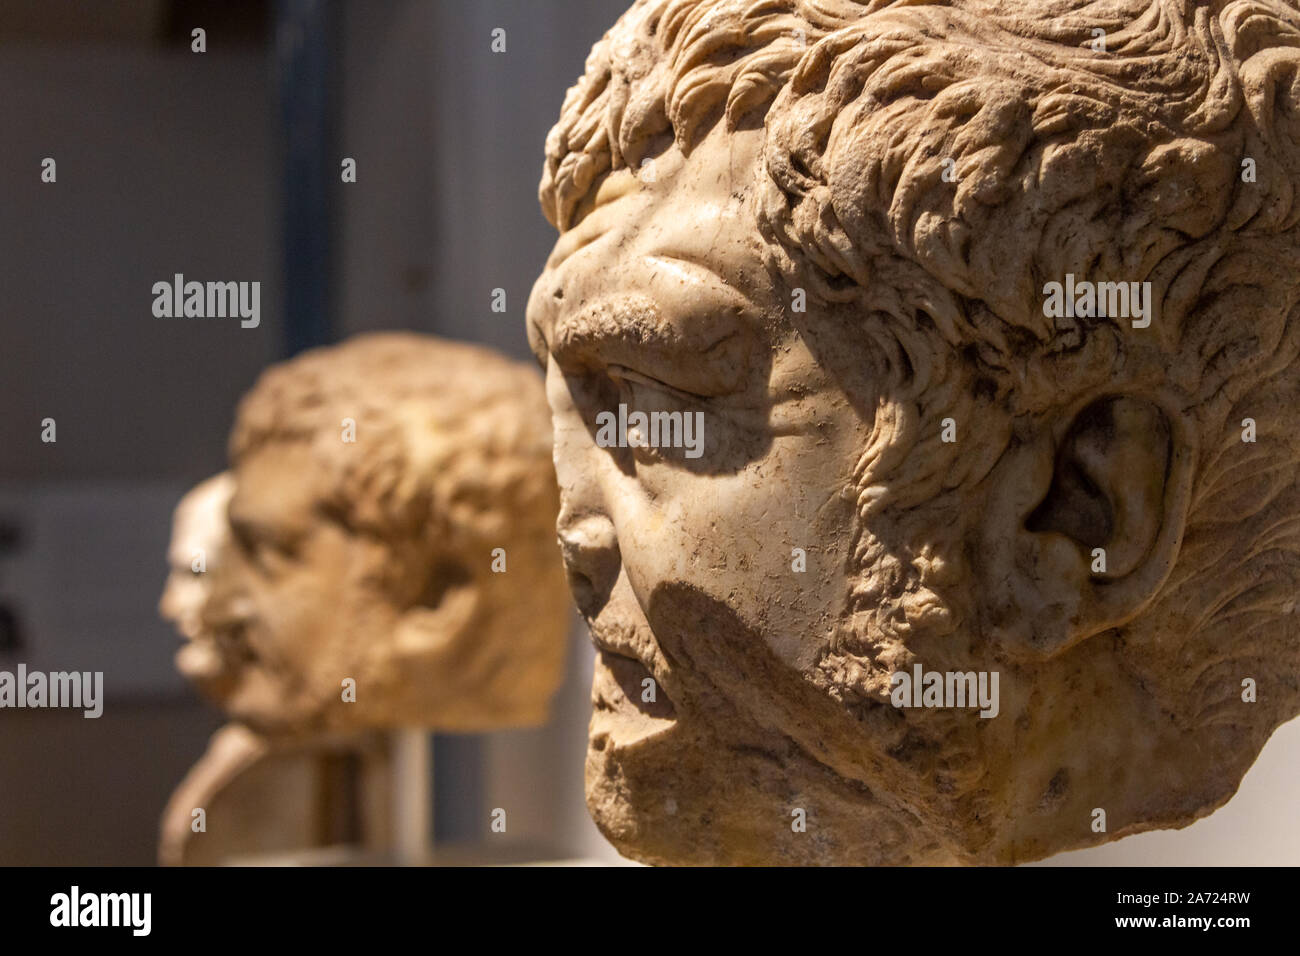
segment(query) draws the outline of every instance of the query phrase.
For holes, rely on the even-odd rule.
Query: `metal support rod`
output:
[[[433,755],[430,735],[424,730],[396,730],[391,735],[391,801],[392,851],[396,862],[402,865],[416,865],[427,863],[432,852]]]

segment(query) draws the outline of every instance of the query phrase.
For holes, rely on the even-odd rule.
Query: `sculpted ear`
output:
[[[442,662],[462,651],[461,644],[475,618],[479,601],[478,591],[464,570],[441,567],[434,570],[427,594],[413,606],[406,609],[398,623],[392,645],[398,660],[411,667]]]
[[[980,525],[984,557],[982,615],[988,631],[1009,653],[1031,657],[1052,656],[1089,637],[1129,621],[1155,596],[1174,564],[1184,531],[1190,490],[1192,457],[1188,430],[1182,420],[1146,398],[1122,395],[1099,399],[1081,409],[1060,433],[1048,423],[1042,435],[1009,450],[991,473],[989,502]]]

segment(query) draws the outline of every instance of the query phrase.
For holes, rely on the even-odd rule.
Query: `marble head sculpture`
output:
[[[359,337],[338,346],[314,350],[266,371],[240,404],[231,438],[227,508],[229,543],[211,577],[197,627],[183,631],[191,642],[177,657],[182,672],[234,719],[264,733],[423,727],[465,731],[541,724],[562,675],[569,610],[553,528],[557,503],[544,391],[536,371],[481,348],[411,334],[387,333]]]
[[[639,0],[595,47],[547,142],[540,202],[561,235],[528,304],[529,338],[546,369],[562,504],[558,527],[572,589],[598,649],[586,775],[589,809],[621,852],[650,863],[1000,863],[1030,860],[1149,829],[1184,826],[1228,801],[1274,728],[1300,711],[1300,646],[1294,613],[1300,572],[1299,373],[1300,16],[1292,3],[1173,0],[878,2],[839,0]],[[683,439],[693,420],[698,454]]]
[[[172,535],[168,551],[169,572],[159,604],[160,615],[171,623],[186,642],[178,654],[177,665],[181,672],[195,677],[221,665],[214,641],[203,631],[203,613],[210,595],[212,575],[220,566],[231,542],[226,511],[235,486],[231,472],[222,472],[202,482],[189,491],[177,505],[173,516]]]

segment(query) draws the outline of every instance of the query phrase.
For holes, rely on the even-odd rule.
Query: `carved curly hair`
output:
[[[828,312],[856,314],[864,360],[879,366],[883,385],[874,434],[858,466],[859,514],[864,525],[884,509],[905,510],[984,476],[1010,442],[1017,416],[1048,414],[1076,397],[1109,388],[1163,397],[1196,423],[1194,489],[1178,560],[1147,614],[1169,622],[1157,635],[1120,644],[1137,681],[1161,673],[1150,689],[1178,720],[1229,727],[1256,748],[1300,703],[1300,646],[1291,617],[1300,583],[1300,435],[1290,411],[1300,406],[1300,201],[1300,10],[1287,0],[639,0],[593,50],[548,139],[539,199],[546,217],[562,232],[574,225],[583,202],[610,170],[632,168],[669,141],[688,153],[712,127],[762,127],[765,144],[753,196],[772,268]],[[1067,274],[1152,283],[1155,319],[1145,330],[1108,317],[1052,319],[1042,313],[1042,286]],[[892,558],[916,609],[934,608],[943,562],[860,533],[855,558],[861,568]],[[936,421],[946,415],[979,422],[980,452],[940,442]],[[1267,674],[1270,688],[1253,708],[1233,706],[1241,674]],[[1245,417],[1256,422],[1257,442],[1240,440]],[[851,596],[851,607],[869,607],[875,595]]]
[[[366,530],[392,541],[420,538],[436,553],[463,553],[486,542],[497,544],[538,539],[552,547],[557,503],[551,456],[550,418],[540,377],[533,368],[478,347],[410,333],[381,333],[358,336],[340,345],[314,349],[267,370],[240,403],[228,446],[233,467],[268,442],[308,442],[333,491],[320,506],[353,528]],[[342,441],[343,419],[355,421],[356,443]]]

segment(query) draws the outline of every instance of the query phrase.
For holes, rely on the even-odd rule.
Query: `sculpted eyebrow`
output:
[[[720,395],[735,391],[743,385],[743,354],[750,343],[745,320],[734,307],[703,301],[687,315],[668,318],[649,297],[632,293],[585,306],[557,322],[551,348],[559,359],[604,367],[619,366],[647,374],[686,391],[702,395]]]
[[[297,543],[303,536],[302,530],[281,527],[242,514],[236,511],[229,514],[228,523],[237,539],[247,542],[267,542],[276,546],[289,547]]]

